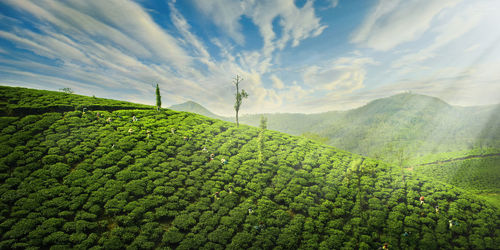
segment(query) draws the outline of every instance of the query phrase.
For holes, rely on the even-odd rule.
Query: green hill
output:
[[[201,105],[192,101],[188,101],[180,104],[173,105],[169,108],[176,111],[183,111],[190,112],[202,115],[208,117],[216,119],[227,120],[229,120],[229,118],[220,116],[213,113]]]
[[[500,147],[500,128],[486,124],[498,123],[500,115],[496,111],[500,106],[468,108],[455,107],[447,104],[437,98],[413,94],[402,94],[376,100],[360,108],[348,112],[336,123],[323,133],[326,137],[331,138],[331,144],[341,148],[362,154],[381,157],[388,160],[395,157],[398,153],[393,148],[404,148],[412,157],[431,153],[455,151],[485,146]]]
[[[434,156],[426,156],[409,163],[409,169],[419,175],[424,175],[439,181],[447,183],[477,194],[493,203],[500,208],[500,150],[496,149],[488,150],[452,153],[444,154],[439,154]]]
[[[127,102],[94,97],[90,98],[85,96],[60,92],[13,87],[0,86],[0,114],[3,116],[22,116],[32,114],[40,114],[46,112],[61,112],[78,110],[83,111],[84,107],[87,110],[103,110],[146,109],[151,109],[152,106],[145,105]]]
[[[339,112],[330,112],[315,114],[264,114],[268,119],[268,128],[295,135],[310,134],[326,139],[328,144],[349,151],[368,156],[381,158],[387,161],[393,161],[397,156],[402,147],[409,156],[414,157],[441,152],[448,152],[485,147],[495,147],[500,148],[500,105],[496,105],[480,107],[462,107],[452,106],[437,98],[418,94],[404,93],[389,97],[375,100],[357,109]],[[258,126],[261,114],[256,115],[245,115],[240,118],[241,123]],[[192,109],[187,111],[196,112]]]
[[[442,183],[409,173],[403,178],[400,170],[384,163],[313,142],[306,139],[243,125],[236,129],[234,124],[189,113],[166,110],[115,110],[120,104],[107,100],[108,106],[83,112],[79,109],[72,111],[45,112],[46,103],[37,106],[37,100],[22,100],[41,112],[36,114],[10,113],[10,117],[1,117],[0,152],[0,249],[28,248],[133,249],[173,248],[180,249],[295,249],[376,249],[386,243],[393,249],[454,248],[493,249],[500,244],[500,211],[471,194]],[[12,92],[38,91],[0,87],[2,100],[8,103]],[[59,104],[61,98],[71,101],[71,96],[48,93],[47,99]],[[94,98],[79,97],[79,105],[91,106],[97,102]],[[425,203],[420,205],[419,196],[425,196]],[[439,204],[439,213],[433,208]],[[68,106],[78,106],[69,101]]]

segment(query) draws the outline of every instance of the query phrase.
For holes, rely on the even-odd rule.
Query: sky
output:
[[[52,90],[70,88],[77,94],[122,100],[153,105],[155,101],[155,85],[160,85],[163,107],[192,100],[220,115],[234,114],[235,88],[233,80],[237,74],[244,79],[240,85],[250,96],[242,102],[240,113],[312,113],[356,108],[372,100],[408,91],[438,97],[453,105],[468,106],[500,104],[500,1],[496,0],[280,0],[84,0],[53,1],[1,0],[0,5],[0,85]]]

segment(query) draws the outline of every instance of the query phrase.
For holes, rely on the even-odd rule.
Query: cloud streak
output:
[[[364,47],[371,48],[376,50],[387,51],[403,43],[412,41],[418,38],[431,27],[431,21],[440,13],[448,8],[457,4],[460,0],[423,1],[379,0],[378,4],[370,11],[371,13],[365,19],[361,26],[352,34],[351,41]]]
[[[208,1],[196,0],[197,7],[210,18],[239,44],[244,44],[244,36],[242,33],[240,21],[243,16],[249,17],[258,28],[264,42],[264,46],[262,50],[265,56],[270,56],[277,49],[282,50],[289,44],[293,47],[298,46],[302,40],[320,35],[327,26],[320,23],[320,19],[316,16],[312,1],[307,1],[305,5],[301,8],[297,7],[293,0],[284,0],[254,1],[250,0],[242,1],[220,0]],[[279,20],[279,25],[282,30],[282,34],[280,38],[273,26],[274,20]],[[330,4],[335,4],[335,1]]]

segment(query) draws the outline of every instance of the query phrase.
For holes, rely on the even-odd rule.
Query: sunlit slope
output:
[[[415,174],[422,175],[450,184],[474,193],[479,194],[490,201],[494,202],[497,207],[500,207],[500,153],[498,150],[490,153],[481,155],[471,154],[467,156],[455,158],[449,157],[427,163],[421,163],[410,168]]]
[[[348,112],[328,129],[324,129],[323,135],[331,139],[331,144],[350,151],[373,156],[380,155],[387,158],[394,155],[395,147],[399,148],[404,147],[407,153],[412,156],[422,155],[431,153],[455,151],[475,148],[487,145],[491,147],[500,147],[500,126],[493,126],[498,123],[500,116],[498,112],[500,106],[464,108],[449,105],[438,98],[414,94],[401,94],[376,100],[362,107]]]
[[[400,170],[381,163],[303,139],[272,131],[264,131],[246,126],[240,126],[184,112],[143,110],[119,110],[111,112],[102,110],[86,112],[76,111],[23,116],[5,121],[0,134],[0,249],[36,247],[81,248],[86,249],[96,246],[106,249],[141,248],[155,248],[159,247],[185,249],[213,248],[250,249],[284,248],[325,249],[375,249],[387,242],[392,249],[452,248],[492,249],[499,245],[499,215],[497,209],[448,185],[436,183],[422,177],[407,176],[404,182]],[[421,206],[418,198],[425,195],[425,203]],[[226,165],[220,162],[223,158],[229,161]],[[439,214],[434,211],[437,204],[440,209]],[[449,220],[455,222],[450,229]]]
[[[89,110],[103,109],[107,110],[126,109],[152,109],[152,106],[145,105],[122,101],[71,94],[60,92],[32,89],[16,87],[0,86],[0,114],[4,116],[21,116],[31,114],[38,114],[48,112],[61,112],[78,110],[83,111],[83,107]]]

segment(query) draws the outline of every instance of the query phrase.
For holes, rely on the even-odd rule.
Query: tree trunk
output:
[[[236,83],[236,104],[235,109],[236,113],[236,117],[237,129],[239,126],[238,116],[239,106],[238,100],[239,94],[239,78],[237,74]]]
[[[237,127],[239,127],[238,114],[238,110],[236,110],[236,119]]]

